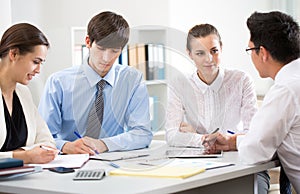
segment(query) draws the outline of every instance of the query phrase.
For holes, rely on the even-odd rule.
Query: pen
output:
[[[210,135],[214,134],[219,131],[219,128],[215,129],[212,133],[211,131]],[[208,142],[207,140],[203,140],[202,145],[203,145],[207,142]],[[211,140],[216,138],[213,138],[210,140],[209,141],[213,141]]]
[[[74,133],[80,140],[82,137],[78,132],[74,131]],[[93,151],[97,154],[98,154],[100,153],[96,150]]]
[[[40,144],[40,148],[46,150],[52,151],[52,150],[54,151],[58,151],[58,154],[62,154],[62,152],[56,149],[48,147],[41,145]]]
[[[235,134],[233,131],[227,130],[227,133],[231,134]]]
[[[213,134],[219,131],[219,128],[216,129],[212,132],[209,134]]]
[[[109,165],[115,168],[120,168],[120,166],[114,163],[110,162]]]
[[[82,138],[80,134],[78,132],[74,131],[74,133],[78,138]]]

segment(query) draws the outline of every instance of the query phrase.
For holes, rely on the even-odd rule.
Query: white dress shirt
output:
[[[277,73],[274,84],[266,95],[263,102],[262,106],[255,115],[250,125],[250,129],[243,139],[239,138],[237,140],[239,153],[242,160],[249,164],[262,163],[271,160],[274,156],[276,152],[289,179],[298,194],[300,191],[300,121],[300,58],[286,65]]]
[[[248,130],[251,119],[257,109],[256,96],[252,79],[244,72],[238,70],[220,69],[217,77],[211,85],[208,85],[200,80],[195,71],[190,77],[179,76],[169,84],[168,93],[168,102],[165,127],[167,131],[166,135],[166,139],[169,145],[174,146],[184,146],[201,147],[202,145],[201,140],[202,134],[206,134],[211,132],[220,127],[220,132],[225,134],[228,129],[236,133],[246,132]],[[182,121],[186,122],[193,126],[197,133],[187,133],[179,132],[179,128]]]

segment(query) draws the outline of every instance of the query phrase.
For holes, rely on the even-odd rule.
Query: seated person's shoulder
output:
[[[48,79],[53,81],[62,80],[60,81],[74,79],[76,76],[77,75],[81,72],[81,68],[80,70],[79,66],[74,66],[72,67],[71,67],[55,72],[54,73],[50,75]]]

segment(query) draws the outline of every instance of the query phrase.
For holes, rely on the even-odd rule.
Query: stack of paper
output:
[[[30,166],[40,166],[43,168],[63,167],[70,168],[79,168],[83,166],[88,160],[89,158],[89,154],[70,154],[66,155],[57,155],[55,159],[52,161],[46,164],[30,164]]]
[[[32,166],[23,166],[19,167],[3,169],[0,170],[0,180],[4,180],[11,179],[22,176],[28,175],[34,173],[43,171],[42,170],[42,168],[37,166],[36,167]]]

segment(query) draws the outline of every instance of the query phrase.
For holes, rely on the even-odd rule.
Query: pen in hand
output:
[[[212,132],[211,132],[209,136],[211,137],[209,140],[206,140],[207,138],[204,139],[202,143],[202,145],[203,145],[209,141],[212,141],[216,139],[216,136],[213,136],[212,138],[212,134],[213,135],[219,131],[219,128],[216,129]]]
[[[61,151],[53,148],[48,147],[41,145],[40,144],[40,148],[46,150],[53,151],[57,151],[57,154],[63,154]]]
[[[80,140],[82,137],[78,132],[74,131],[74,133]],[[96,150],[92,150],[97,154],[98,154],[100,153]]]

